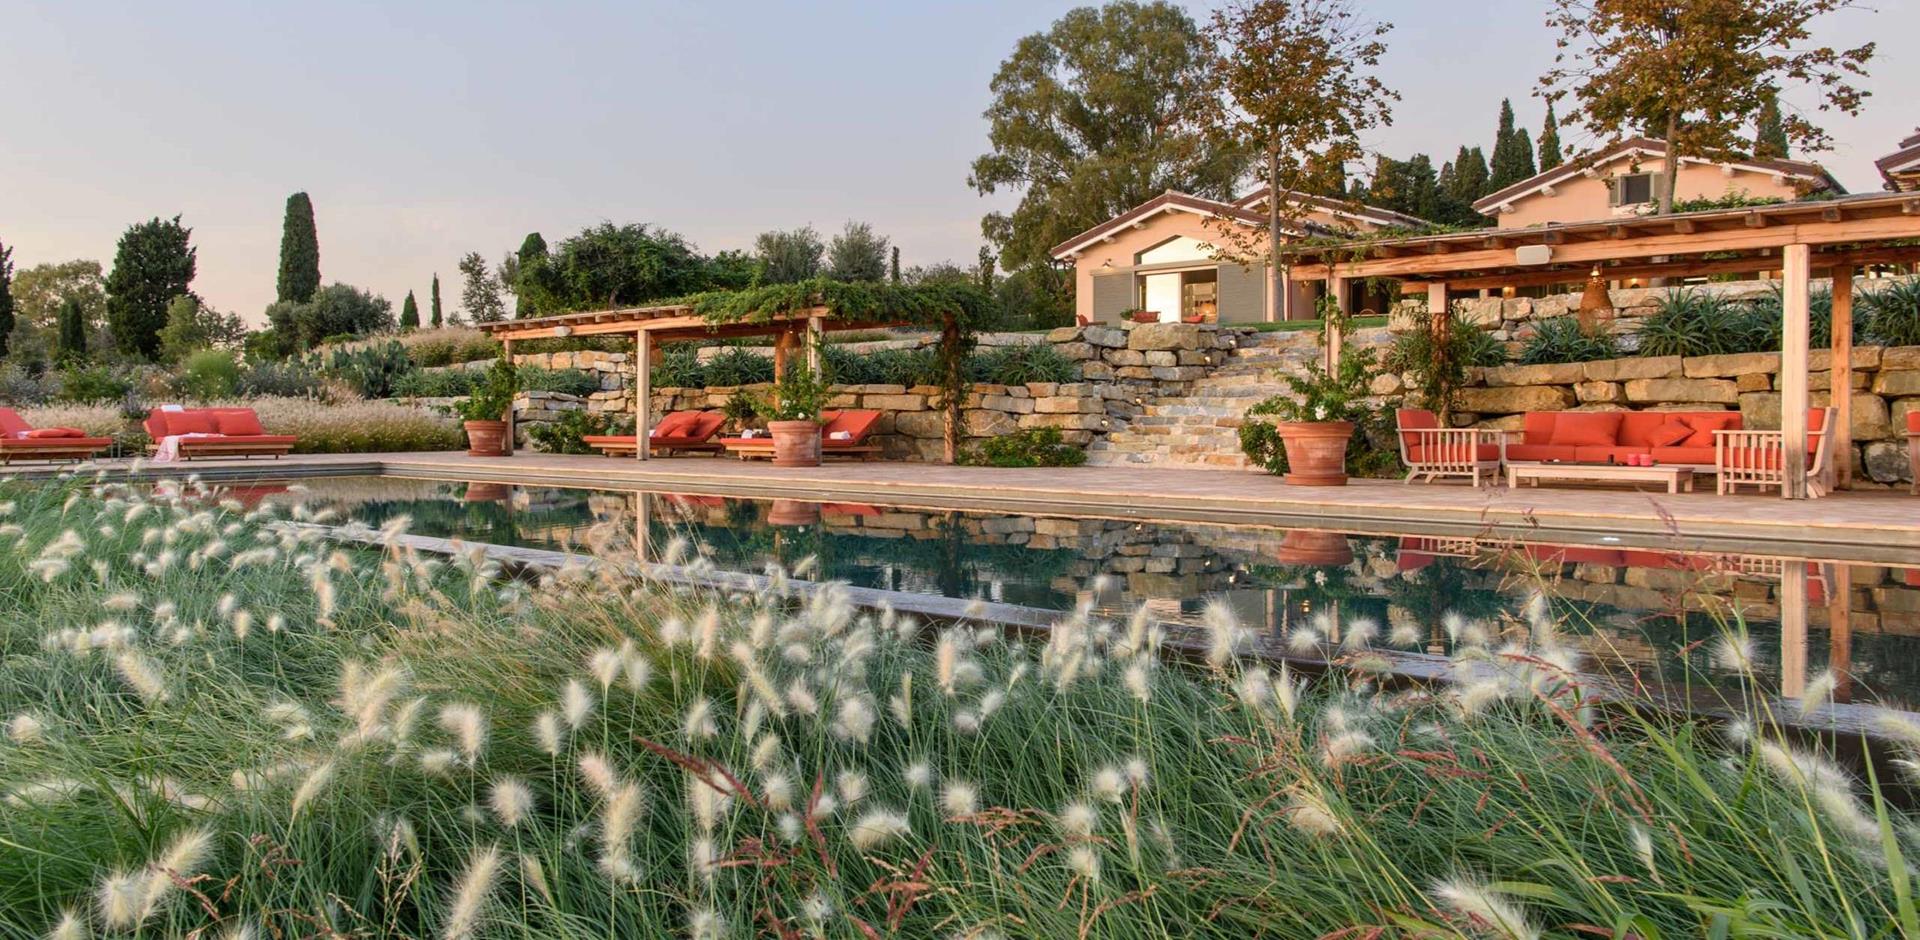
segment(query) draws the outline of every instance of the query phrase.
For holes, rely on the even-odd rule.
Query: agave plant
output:
[[[1861,295],[1859,305],[1865,315],[1864,332],[1871,342],[1882,345],[1897,346],[1920,345],[1920,278],[1909,278]]]

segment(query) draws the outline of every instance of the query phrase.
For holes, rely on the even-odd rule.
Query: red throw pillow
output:
[[[248,436],[265,434],[264,430],[256,414],[249,410],[219,412],[214,416],[218,433],[230,436]]]
[[[168,412],[165,419],[168,435],[201,434],[218,433],[215,417],[210,413],[203,411]]]
[[[25,437],[31,439],[46,439],[79,438],[85,437],[85,432],[79,429],[63,427],[34,429],[25,432]]]
[[[1548,443],[1554,446],[1614,446],[1622,419],[1622,412],[1593,412],[1587,413],[1563,412],[1556,415],[1552,435]]]
[[[1671,422],[1654,429],[1647,437],[1652,446],[1663,447],[1678,446],[1680,442],[1689,438],[1695,432],[1692,428],[1682,423],[1676,422]]]
[[[1731,430],[1738,426],[1741,415],[1737,412],[1721,412],[1686,415],[1681,418],[1693,431],[1686,441],[1678,446],[1693,447],[1715,447],[1714,430]]]

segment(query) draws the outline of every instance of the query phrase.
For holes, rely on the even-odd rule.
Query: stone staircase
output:
[[[1250,465],[1240,450],[1238,432],[1248,408],[1266,398],[1287,392],[1278,373],[1295,372],[1322,355],[1312,331],[1243,333],[1233,349],[1216,351],[1216,363],[1206,376],[1187,382],[1179,391],[1166,390],[1136,403],[1140,413],[1088,446],[1090,466],[1166,466],[1244,468]]]

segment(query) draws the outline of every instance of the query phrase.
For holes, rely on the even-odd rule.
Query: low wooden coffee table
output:
[[[1536,488],[1542,480],[1601,482],[1642,482],[1665,483],[1668,493],[1692,492],[1694,472],[1691,467],[1681,465],[1631,466],[1626,465],[1570,462],[1522,462],[1507,464],[1508,487],[1517,487],[1522,480],[1531,481]]]

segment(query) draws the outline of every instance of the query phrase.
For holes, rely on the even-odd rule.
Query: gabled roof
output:
[[[1515,183],[1475,201],[1471,206],[1481,214],[1492,215],[1502,206],[1582,174],[1589,170],[1627,156],[1637,156],[1664,159],[1667,151],[1665,141],[1636,136],[1619,142],[1594,153]],[[1683,157],[1681,162],[1733,167],[1759,173],[1771,173],[1815,183],[1818,188],[1844,195],[1846,189],[1818,163],[1780,159],[1738,158],[1718,161],[1704,158]]]
[[[1287,194],[1287,202],[1311,206],[1339,218],[1349,219],[1381,227],[1423,228],[1434,224],[1428,220],[1387,209],[1318,195],[1295,191]],[[1265,202],[1270,187],[1264,185],[1236,200],[1234,205],[1251,210]]]
[[[1263,187],[1230,203],[1171,190],[1063,242],[1052,249],[1051,256],[1058,260],[1064,260],[1128,227],[1138,225],[1164,212],[1186,212],[1206,217],[1221,217],[1249,225],[1266,226],[1267,215],[1250,207],[1264,202],[1268,187]],[[1309,194],[1295,193],[1290,197],[1293,201],[1308,204],[1341,218],[1348,218],[1383,227],[1427,227],[1431,222],[1388,210]],[[1283,234],[1296,237],[1343,234],[1339,230],[1311,222],[1283,227]]]
[[[1903,179],[1898,177],[1920,174],[1920,131],[1901,141],[1896,152],[1876,160],[1876,166],[1892,190],[1911,190],[1920,187],[1920,181],[1911,178]]]
[[[1107,239],[1117,232],[1166,212],[1184,212],[1210,218],[1221,217],[1252,225],[1266,225],[1265,216],[1229,203],[1169,190],[1161,195],[1068,239],[1052,249],[1051,256],[1062,261],[1092,245]],[[1291,235],[1304,234],[1297,231],[1287,231]]]

